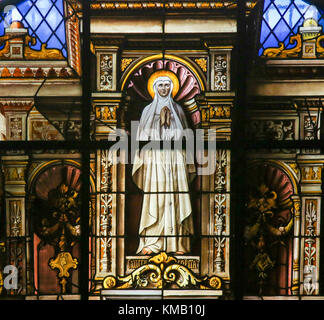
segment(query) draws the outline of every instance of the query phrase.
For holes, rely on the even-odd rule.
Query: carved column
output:
[[[317,155],[313,155],[310,157],[306,155],[299,156],[298,162],[301,169],[301,202],[302,207],[301,224],[301,245],[300,268],[301,294],[308,295],[319,295],[319,290],[320,258],[320,221],[322,186],[322,170],[324,161],[323,156]]]
[[[28,156],[21,156],[14,155],[10,156],[3,156],[2,161],[4,176],[5,203],[6,207],[6,230],[8,254],[8,262],[18,268],[18,290],[11,290],[11,294],[26,294],[26,243],[25,239],[26,233],[25,196],[25,188],[26,182],[25,177],[28,160]]]
[[[115,154],[109,152],[109,150],[97,150],[97,182],[96,217],[96,224],[95,233],[97,237],[96,270],[95,279],[101,279],[110,274],[116,275],[117,268],[120,268],[120,264],[123,265],[117,258],[116,238],[117,230],[117,217],[121,214],[120,209],[117,205],[120,196],[116,194],[117,185],[119,180],[117,174],[117,165],[114,165],[116,159],[114,159]]]
[[[299,197],[297,196],[293,196],[292,198],[293,202],[294,218],[294,230],[293,257],[293,270],[292,289],[292,293],[293,295],[297,295],[299,294],[300,286],[300,278],[299,280],[300,272],[300,237],[299,239],[300,233],[300,206],[301,206]]]

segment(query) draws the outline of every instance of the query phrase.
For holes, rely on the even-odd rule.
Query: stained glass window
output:
[[[306,20],[313,19],[318,24],[318,28],[322,30],[324,23],[324,12],[309,2],[298,0],[293,1],[291,0],[265,0],[264,5],[260,39],[260,43],[259,56],[263,55],[265,49],[269,48],[278,47],[281,42],[283,43],[285,48],[288,49],[294,47],[294,42],[290,43],[290,37],[296,35],[300,30]]]
[[[36,40],[32,43],[31,48],[37,50],[41,50],[42,44],[46,44],[47,49],[60,49],[64,57],[67,57],[67,51],[65,31],[64,13],[63,0],[26,0],[28,1],[23,1],[15,5],[7,5],[0,16],[0,36],[4,36],[6,28],[16,28],[27,29],[29,36],[34,37]]]
[[[260,55],[270,49],[283,54],[275,57],[318,58],[319,51],[324,58],[323,12],[311,1],[285,0],[244,1],[181,1],[29,0],[7,5],[0,17],[0,299],[77,299],[92,300],[197,298],[202,299],[292,299],[318,298],[324,291],[321,266],[324,250],[320,251],[324,158],[320,139],[324,105],[322,60],[267,61],[258,69],[261,58],[252,62],[246,52],[246,26],[261,30]],[[6,266],[15,268],[18,278],[16,287],[8,286]],[[194,140],[185,139],[177,151],[176,137],[179,131],[189,133]],[[251,74],[244,69],[251,63]],[[274,72],[269,76],[269,64]]]

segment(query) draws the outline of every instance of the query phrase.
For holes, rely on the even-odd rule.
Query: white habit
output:
[[[180,236],[188,236],[193,234],[193,228],[192,209],[189,192],[189,173],[195,173],[195,166],[186,164],[185,153],[180,150],[156,150],[148,149],[136,152],[132,173],[134,181],[144,194],[139,230],[140,241],[137,253],[141,252],[144,247],[155,253],[163,251],[170,252],[190,252],[190,237],[176,237]],[[181,107],[171,97],[173,84],[169,77],[160,77],[155,80],[153,87],[155,94],[153,102],[144,108],[140,121],[137,133],[137,139],[141,141],[158,140],[174,140],[179,138],[183,130],[188,128],[186,117]],[[167,97],[160,96],[157,90],[157,86],[160,81],[170,81],[171,88]],[[168,126],[161,125],[160,112],[167,107]]]

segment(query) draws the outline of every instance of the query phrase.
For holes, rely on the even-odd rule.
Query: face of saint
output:
[[[167,97],[169,93],[171,88],[171,84],[170,81],[161,81],[157,83],[157,90],[160,96],[163,97]]]

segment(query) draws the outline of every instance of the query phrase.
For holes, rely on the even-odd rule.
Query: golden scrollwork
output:
[[[205,58],[197,58],[194,60],[201,69],[203,72],[207,72],[207,59]]]
[[[41,49],[42,50],[35,50],[30,48],[30,45],[35,45],[36,43],[36,38],[29,36],[25,36],[24,39],[24,56],[26,59],[33,60],[39,60],[37,59],[46,60],[63,60],[65,59],[61,51],[57,49],[47,49],[47,45],[46,43],[42,44]],[[12,36],[6,35],[2,37],[0,37],[0,45],[5,43],[5,45],[0,51],[0,58],[9,58],[10,52],[10,43],[9,41],[14,37]]]
[[[316,51],[318,55],[318,57],[324,57],[324,48],[321,44],[322,41],[324,41],[324,35],[322,35],[318,37],[316,41]]]
[[[134,59],[132,58],[123,58],[121,61],[121,65],[120,67],[122,72],[124,72],[126,69],[131,63]]]
[[[290,49],[285,49],[285,46],[283,42],[279,42],[279,47],[275,48],[269,48],[265,49],[262,56],[268,58],[283,58],[294,57],[294,58],[298,57],[302,49],[302,39],[300,34],[296,34],[298,35],[291,36],[289,41],[290,45],[295,43],[295,47],[294,47]]]
[[[222,284],[220,278],[216,276],[212,276],[211,278],[210,276],[209,282],[209,286],[212,288],[216,289],[220,289]]]
[[[49,266],[54,270],[54,269],[58,269],[59,273],[58,274],[59,279],[60,277],[60,282],[62,289],[62,293],[66,293],[66,288],[67,278],[70,277],[69,270],[73,268],[74,269],[76,269],[78,265],[78,261],[75,257],[74,259],[69,252],[60,252],[55,259],[51,259],[49,262]]]
[[[6,42],[4,47],[0,50],[0,59],[3,58],[7,58],[9,54],[10,50],[10,46],[9,42]],[[0,39],[0,45],[2,44],[1,37]]]
[[[200,277],[196,276],[190,269],[185,266],[180,264],[176,258],[169,255],[165,252],[161,252],[161,253],[150,258],[147,264],[141,266],[128,275],[123,277],[118,276],[117,279],[113,276],[106,277],[103,281],[103,287],[106,289],[116,289],[139,288],[155,288],[160,289],[175,285],[180,288],[212,289],[220,289],[222,285],[222,279],[216,276],[208,277],[209,276]]]
[[[41,49],[40,51],[34,50],[29,47],[25,47],[25,49],[24,54],[26,59],[35,60],[41,59],[44,60],[64,60],[64,56],[62,54],[60,50],[56,49],[48,49],[46,48],[47,44],[42,44]]]

